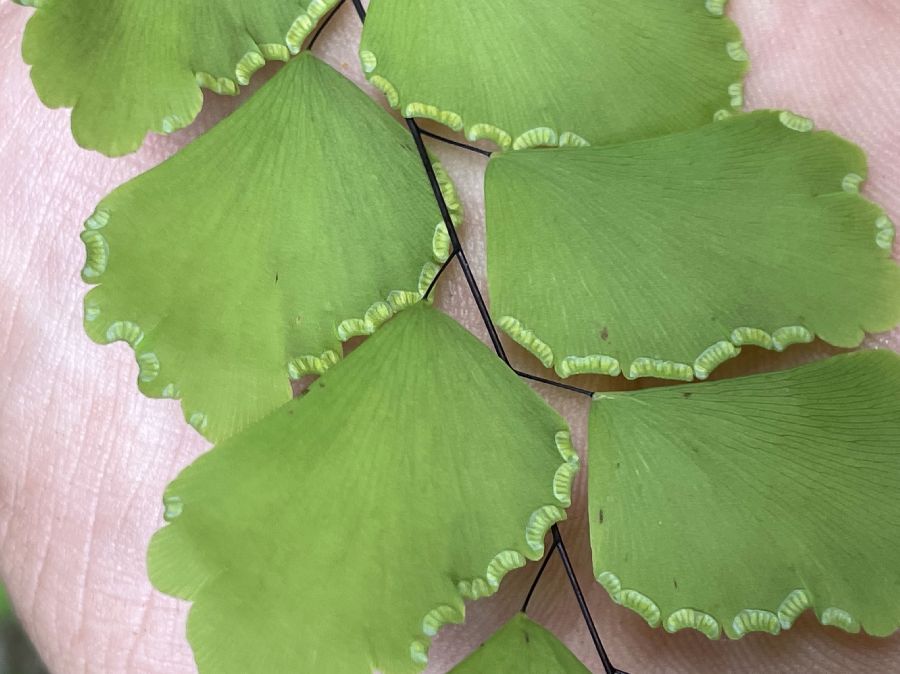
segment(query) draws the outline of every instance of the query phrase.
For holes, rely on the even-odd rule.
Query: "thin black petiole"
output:
[[[411,132],[440,210],[451,240],[452,247],[463,271],[467,284],[475,301],[481,318],[496,353],[518,376],[551,386],[588,396],[594,396],[591,391],[526,373],[515,369],[510,362],[491,318],[482,294],[472,272],[446,204],[445,200],[422,138],[423,133],[414,119],[404,118]]]
[[[472,272],[446,204],[445,200],[422,138],[423,132],[414,119],[406,118],[405,120],[411,132],[440,210],[451,240],[452,248],[461,266],[468,286],[477,306],[479,313],[496,353],[517,375],[530,380],[588,396],[594,395],[591,391],[523,372],[514,368],[509,360],[492,320],[483,297]]]
[[[608,657],[598,634],[566,549],[561,532],[556,524],[551,527],[552,541],[550,546],[547,550],[541,565],[531,584],[520,611],[526,614],[530,602],[541,580],[554,552],[558,553],[563,563],[567,577],[578,602],[581,613],[590,633],[594,645],[603,666],[605,674],[628,674],[613,666]]]
[[[482,320],[497,354],[516,374],[525,378],[592,396],[592,392],[518,371],[511,365],[490,315],[459,238],[422,137],[423,133],[414,119],[404,118],[414,141],[451,241],[453,254],[447,262],[455,256],[459,263]],[[584,596],[576,577],[558,526],[554,524],[551,528],[553,542],[530,589],[523,606],[524,611],[548,563],[549,558],[554,550],[559,554],[593,643],[604,668],[605,674],[626,674],[612,666],[595,626]],[[365,23],[366,13],[360,0],[351,0],[361,21]],[[432,283],[432,288],[440,273],[447,267],[446,262]]]
[[[451,139],[429,131],[425,129],[420,129],[421,134],[428,137],[459,148],[490,158],[493,153],[476,146]]]
[[[404,118],[411,133],[430,183],[431,187],[450,238],[453,250],[457,251],[457,259],[461,267],[469,288],[496,353],[505,363],[511,367],[510,362],[494,325],[491,319],[485,302],[461,244],[429,156],[423,140],[420,128],[414,119]]]
[[[592,398],[595,392],[572,385],[559,382],[535,375],[521,371],[517,369],[513,368],[515,374],[525,379],[533,381],[579,394]]]
[[[489,152],[473,146],[468,146],[422,130],[414,119],[404,118],[411,133],[437,202],[451,241],[453,253],[433,280],[425,294],[427,298],[447,265],[454,256],[458,259],[468,286],[477,306],[481,318],[496,353],[517,375],[530,380],[591,397],[594,392],[519,371],[512,367],[489,313],[485,301],[472,272],[442,192],[422,137],[424,135],[465,147],[490,156]],[[365,21],[366,13],[360,0],[352,0],[361,21]]]
[[[423,296],[426,300],[429,297],[437,282],[447,268],[458,253],[458,249],[454,249],[442,265],[431,282]]]
[[[307,49],[311,50],[321,34],[344,3],[346,0],[339,0],[339,1],[329,14],[321,23],[312,37],[307,46]]]
[[[364,22],[366,17],[366,10],[363,8],[361,0],[352,0],[352,2],[361,22]]]
[[[527,609],[531,599],[536,589],[553,554],[556,550],[557,544],[555,538],[546,552],[540,567],[529,589],[522,606],[521,611],[523,613],[527,613]]]
[[[626,674],[613,666],[606,652],[595,626],[584,596],[576,576],[558,526],[554,524],[551,528],[553,539],[556,544],[556,550],[562,560],[569,582],[576,597],[581,612],[591,636],[592,641],[600,659],[606,674]]]

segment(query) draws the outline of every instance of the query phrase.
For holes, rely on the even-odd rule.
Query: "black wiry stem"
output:
[[[429,296],[441,275],[454,257],[458,259],[467,283],[497,355],[520,377],[533,381],[590,397],[595,393],[589,390],[555,381],[518,370],[512,367],[486,306],[484,299],[472,272],[449,212],[422,138],[423,135],[490,157],[491,152],[449,139],[420,128],[414,119],[405,118],[406,123],[414,139],[419,155],[427,174],[452,244],[452,252],[426,290],[425,297]],[[360,0],[351,0],[361,21],[365,22],[366,12]]]
[[[511,365],[496,329],[491,319],[484,299],[467,259],[451,217],[419,128],[415,120],[410,118],[404,118],[411,133],[427,175],[444,222],[451,240],[452,247],[460,266],[496,353],[506,364]]]
[[[506,354],[473,274],[470,268],[464,251],[451,217],[418,126],[414,119],[406,118],[406,123],[412,135],[447,229],[451,242],[484,325],[488,332],[497,355],[514,371]],[[606,674],[617,674],[617,670],[611,664],[595,626],[571,564],[558,528],[555,523],[551,528],[554,544],[554,548],[560,555],[565,566],[567,575],[578,602],[583,617],[587,625],[596,650],[603,664]]]
[[[553,554],[556,549],[557,544],[555,537],[547,551],[537,573],[534,578],[523,603],[521,610],[522,613],[527,613],[528,606],[535,591]]]
[[[493,153],[473,145],[454,140],[424,129],[420,129],[421,134],[450,145],[490,158]]]
[[[429,297],[441,276],[456,256],[458,252],[457,250],[452,250],[448,257],[444,262],[432,280],[423,296],[426,300]]]
[[[537,375],[514,369],[515,373],[522,378],[551,386],[593,398],[595,392],[583,388],[561,382],[554,381]]]
[[[516,371],[512,366],[506,354],[469,264],[450,214],[422,137],[422,133],[415,120],[410,118],[404,118],[417,148],[419,156],[428,178],[452,244],[452,251],[460,265],[473,298],[496,353],[516,374],[537,381],[558,386],[590,395],[591,392]],[[550,555],[554,551],[558,552],[563,563],[571,586],[595,648],[604,668],[605,674],[625,674],[612,665],[598,633],[571,563],[560,530],[554,523],[551,528],[553,542],[546,555],[538,574],[525,602],[526,606],[546,566]],[[365,22],[366,12],[360,0],[351,0],[361,21]]]
[[[612,665],[600,638],[574,571],[560,532],[556,524],[551,528],[555,547],[563,563],[569,582],[576,597],[581,612],[593,642],[606,674],[626,674]]]

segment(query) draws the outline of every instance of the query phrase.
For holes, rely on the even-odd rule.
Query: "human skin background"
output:
[[[146,577],[145,552],[150,534],[162,524],[160,498],[166,484],[209,445],[185,424],[177,403],[145,399],[135,388],[137,369],[127,346],[96,346],[83,334],[81,299],[86,290],[78,276],[85,255],[77,234],[99,200],[121,182],[153,166],[241,102],[209,95],[200,122],[169,138],[151,137],[139,153],[115,161],[78,148],[70,136],[68,112],[46,110],[38,101],[20,57],[22,30],[31,11],[0,0],[0,439],[0,571],[20,615],[51,670],[56,673],[188,674],[197,670],[183,632],[187,605],[153,591]],[[869,152],[871,167],[866,193],[900,221],[900,133],[896,125],[900,104],[900,0],[734,0],[731,13],[743,30],[753,66],[747,84],[748,107],[786,107],[854,140]],[[639,617],[614,605],[591,578],[582,473],[569,520],[562,527],[602,637],[615,663],[633,674],[729,672],[884,672],[900,670],[900,637],[877,639],[821,628],[809,614],[781,637],[751,635],[737,642],[711,642],[697,633],[668,634],[648,628]],[[434,643],[429,673],[445,672],[516,610],[537,567],[533,564],[509,576],[497,597],[470,605],[467,625],[445,629]],[[553,630],[595,671],[602,671],[558,561],[553,561],[532,603],[532,616]],[[459,185],[468,210],[463,242],[483,282],[482,159],[464,152],[435,146]],[[360,30],[351,9],[343,8],[315,50],[348,76],[362,82],[355,55]],[[819,344],[777,356],[748,353],[720,369],[716,376],[783,367],[828,351]],[[456,269],[441,284],[439,304],[479,335],[477,313]],[[548,400],[569,418],[579,449],[585,450],[586,400],[543,388]],[[869,343],[895,348],[900,342],[897,333],[870,338]],[[583,377],[578,383],[594,388],[609,386],[609,380]],[[514,346],[510,349],[522,365],[534,370],[536,365]],[[274,71],[269,68],[254,79],[256,86]],[[310,607],[311,620],[328,607]]]

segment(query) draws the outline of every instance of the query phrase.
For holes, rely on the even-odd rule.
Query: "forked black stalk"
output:
[[[439,279],[458,253],[459,252],[454,248],[443,263],[429,285],[423,296],[424,299],[428,299],[431,293],[435,287]]]
[[[557,545],[555,536],[550,546],[547,550],[539,569],[534,578],[523,603],[521,610],[522,613],[527,613],[528,606],[535,591],[554,552],[555,552]]]
[[[508,366],[512,367],[506,354],[498,333],[490,317],[486,304],[478,286],[455,228],[433,167],[416,121],[411,118],[404,118],[411,133],[428,178],[451,241],[452,247],[460,266],[496,353]],[[360,0],[353,0],[356,4]]]
[[[628,674],[613,666],[606,652],[595,626],[584,596],[579,584],[558,527],[554,524],[552,528],[552,532],[555,548],[563,563],[567,577],[578,602],[582,615],[590,633],[593,642],[605,671],[608,674]]]
[[[435,173],[422,138],[423,132],[414,119],[404,118],[411,132],[446,226],[451,240],[452,251],[425,293],[425,297],[429,296],[438,279],[454,257],[458,258],[468,286],[475,301],[480,315],[497,354],[518,376],[534,381],[591,397],[594,392],[581,388],[548,379],[518,370],[510,362],[488,311],[487,307],[470,267],[456,230],[453,224]],[[433,134],[429,135],[478,152],[487,152],[473,147],[457,143]]]
[[[454,140],[432,132],[425,129],[420,129],[421,134],[442,142],[480,155],[485,157],[490,158],[492,154],[490,151],[465,143]]]
[[[534,380],[548,382],[549,380],[519,372],[513,368],[505,352],[482,295],[469,265],[451,217],[417,123],[414,119],[405,118],[415,143],[451,240],[453,253],[455,252],[480,315],[497,354],[516,373]],[[618,670],[612,666],[595,626],[571,564],[558,526],[554,524],[552,528],[553,545],[547,553],[534,584],[528,595],[532,594],[553,550],[559,553],[563,561],[569,581],[599,657],[607,674],[617,674]],[[354,0],[355,5],[360,0]]]
[[[583,395],[592,398],[594,394],[592,391],[569,384],[552,380],[536,375],[532,374],[513,368],[514,373],[523,378],[547,385]]]
[[[535,381],[550,384],[592,396],[592,392],[548,380],[537,376],[519,372],[512,367],[489,313],[459,238],[423,140],[421,130],[414,119],[404,118],[416,145],[424,169],[427,175],[452,245],[451,257],[446,261],[442,271],[454,257],[458,260],[473,298],[496,353],[516,374]],[[564,565],[567,577],[578,602],[578,605],[606,674],[625,674],[612,665],[598,633],[566,550],[562,535],[557,525],[553,524],[551,528],[553,542],[548,551],[525,601],[525,608],[540,579],[553,551],[558,552]],[[361,22],[365,23],[366,13],[360,0],[351,0]]]

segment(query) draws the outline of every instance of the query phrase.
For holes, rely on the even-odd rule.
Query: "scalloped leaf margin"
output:
[[[652,627],[663,627],[670,632],[691,628],[717,640],[723,633],[734,640],[754,631],[775,635],[791,627],[803,612],[812,609],[821,624],[885,637],[900,628],[900,576],[895,563],[894,542],[900,534],[900,512],[896,497],[900,476],[900,419],[895,412],[900,395],[900,355],[884,350],[846,354],[789,370],[720,381],[631,392],[596,394],[589,425],[592,468],[589,477],[589,507],[595,577],[615,602],[638,613]]]
[[[706,127],[670,136],[611,147],[544,151],[541,155],[517,153],[492,158],[486,178],[486,209],[489,279],[498,328],[563,378],[579,374],[623,375],[629,379],[648,377],[685,381],[705,379],[722,363],[739,355],[744,345],[782,351],[792,345],[811,342],[817,337],[844,349],[860,345],[865,332],[888,330],[900,320],[900,303],[890,301],[900,288],[900,268],[890,259],[895,227],[884,211],[859,194],[867,171],[863,151],[827,132],[812,135],[813,121],[787,111],[759,111],[724,117]],[[654,276],[651,287],[640,272],[645,250],[658,245],[639,217],[613,210],[614,194],[603,194],[587,216],[575,205],[562,216],[566,222],[579,222],[580,229],[548,226],[541,208],[562,209],[567,201],[578,205],[579,188],[596,194],[597,176],[574,186],[576,170],[583,173],[603,159],[613,166],[643,152],[654,152],[652,169],[659,172],[661,147],[732,134],[731,144],[706,164],[734,162],[727,177],[732,183],[743,168],[723,153],[727,150],[737,153],[735,142],[744,136],[754,142],[779,137],[778,142],[805,154],[794,162],[793,173],[809,175],[792,188],[807,199],[801,203],[791,193],[780,209],[798,219],[804,208],[821,221],[824,203],[832,203],[834,236],[840,236],[840,245],[826,251],[837,264],[852,253],[872,270],[867,279],[848,277],[839,315],[853,315],[858,322],[841,326],[824,318],[839,309],[819,307],[811,319],[817,288],[807,288],[807,306],[792,314],[785,306],[778,310],[783,319],[798,320],[775,327],[746,324],[737,315],[719,330],[705,328],[710,315],[697,313],[691,324],[710,334],[710,341],[689,361],[670,359],[660,342],[622,363],[616,352],[568,353],[557,345],[564,330],[576,333],[575,342],[611,343],[624,332],[621,318],[627,307],[633,320],[638,306],[648,303],[647,295],[665,286],[701,289],[696,272],[708,259],[714,268],[721,254],[723,234],[738,242],[733,229],[738,222],[759,229],[756,214],[748,209],[741,221],[736,211],[727,214],[728,222],[710,233],[713,238],[678,252],[684,259],[677,278],[672,272],[666,283]],[[707,311],[725,314],[737,312],[723,303],[747,306],[758,315],[767,302],[753,300],[757,279],[719,270],[716,283],[736,289]],[[628,250],[638,275],[637,289],[601,290],[602,301],[596,299],[590,271],[617,268],[611,253],[622,255]],[[652,336],[688,320],[684,311],[660,304],[658,321],[654,326],[645,318],[645,334]],[[709,179],[687,160],[673,156],[672,174],[702,181]],[[776,256],[769,256],[764,274],[774,278],[780,271],[797,286],[796,272]],[[527,297],[533,313],[538,306],[567,317],[565,326],[538,314],[520,315]],[[554,264],[556,288],[536,281],[540,264]],[[704,225],[711,214],[697,209],[700,215],[685,216],[685,226]],[[663,201],[670,188],[661,177],[656,195]],[[847,261],[830,275],[835,279],[847,277]],[[784,170],[784,158],[773,164],[766,171]],[[761,212],[774,207],[775,199],[757,205]],[[872,243],[870,251],[862,251],[862,238]],[[626,221],[632,231],[621,231]],[[822,165],[803,166],[816,160]]]
[[[72,133],[79,145],[115,157],[138,150],[148,132],[169,134],[193,123],[203,106],[202,88],[223,95],[235,95],[267,61],[287,61],[299,52],[307,37],[340,0],[277,0],[273,3],[255,3],[248,0],[203,0],[205,14],[191,2],[177,4],[184,14],[166,19],[155,14],[159,6],[115,0],[12,0],[36,9],[26,28],[22,54],[32,69],[33,84],[42,101],[50,108],[72,108]],[[103,59],[122,34],[127,56],[104,68]],[[91,40],[92,30],[102,34]]]
[[[420,301],[451,251],[451,242],[406,132],[372,100],[328,66],[307,52],[287,65],[240,109],[159,166],[123,185],[102,201],[80,235],[87,251],[82,280],[95,286],[84,299],[85,331],[98,343],[126,342],[134,351],[139,368],[138,387],[148,397],[180,399],[186,421],[211,440],[219,440],[291,398],[290,379],[323,373],[343,357],[338,348],[310,351],[294,348],[312,340],[322,347],[372,333],[394,314]],[[310,307],[337,306],[339,297],[322,292],[311,298],[307,286],[342,264],[347,276],[362,275],[372,287],[371,300],[355,290],[343,303],[367,308],[355,317],[335,314],[332,322],[303,333],[294,317],[310,313]],[[359,230],[394,238],[395,253],[380,266],[370,260],[369,246],[343,237],[315,255],[336,257],[331,266],[320,267],[321,275],[301,270],[313,263],[299,232],[338,229],[329,217],[346,227],[347,212],[358,217]],[[381,189],[384,194],[368,197],[364,208],[327,208],[341,190],[329,184],[331,160],[322,160],[302,139],[309,128],[340,137],[349,125],[354,129],[348,142],[335,140],[330,149],[350,161],[363,155],[362,178],[352,180],[341,172],[342,187],[356,198],[362,189]],[[245,142],[266,133],[256,146],[279,166],[296,161],[297,177],[283,176],[293,186],[275,207],[266,169],[246,161]],[[216,339],[201,352],[215,354],[220,363],[208,375],[222,380],[208,384],[188,366],[198,352],[198,330],[222,336],[241,327],[257,347],[248,351],[244,342]],[[224,330],[225,312],[233,309],[229,295],[221,293],[224,275],[240,268],[239,285],[254,289],[254,301],[243,300],[244,311],[233,314],[234,327]],[[432,163],[454,223],[460,228],[464,211],[452,182],[440,163]],[[254,333],[259,329],[245,320],[255,311],[279,319],[270,329],[284,331],[284,345],[274,346]],[[283,134],[269,133],[274,101],[281,101],[297,117]],[[243,406],[216,400],[221,390],[241,376]],[[252,267],[247,247],[235,252],[228,242],[236,236],[247,236],[261,259]],[[295,223],[279,246],[274,239],[286,215],[314,220]],[[298,209],[300,195],[328,187],[327,199]],[[272,359],[283,356],[281,364],[267,360],[258,373],[249,371],[245,364],[270,352]],[[370,160],[361,149],[371,139],[387,146]],[[200,278],[178,286],[172,270],[186,269]],[[266,309],[285,288],[294,288],[283,306]],[[404,235],[404,222],[423,222],[421,233]],[[421,258],[409,251],[413,235],[422,239]],[[387,290],[402,278],[416,282],[415,288]],[[196,287],[206,289],[191,305],[183,295]],[[393,224],[373,230],[370,218],[390,219]],[[323,162],[310,180],[302,179],[314,160]],[[413,266],[406,274],[399,261],[422,265],[417,278]],[[378,165],[392,157],[391,177]],[[193,230],[210,230],[199,240]],[[198,324],[190,330],[181,329],[191,320]],[[314,154],[307,162],[300,161],[306,151]],[[166,185],[167,180],[178,184],[177,192]],[[186,234],[182,222],[195,223]],[[383,299],[376,299],[381,288],[388,291]],[[224,210],[221,203],[238,204]]]
[[[581,122],[568,130],[557,128],[546,119],[540,125],[525,129],[506,128],[496,120],[486,119],[473,120],[456,111],[443,108],[434,100],[411,99],[380,63],[378,54],[380,50],[372,45],[385,30],[396,50],[421,38],[433,42],[457,28],[471,45],[473,40],[468,28],[456,26],[453,20],[431,16],[425,23],[429,28],[424,29],[416,24],[410,31],[414,37],[405,39],[396,34],[398,27],[390,22],[415,21],[414,13],[441,10],[435,5],[410,1],[410,7],[401,7],[399,1],[374,0],[365,24],[359,57],[363,70],[371,84],[383,93],[389,105],[406,117],[430,119],[466,136],[469,141],[490,140],[501,150],[519,150],[536,147],[581,147],[596,143],[605,144],[637,137],[648,137],[695,126],[705,120],[695,117],[688,123],[663,122],[661,113],[655,125],[641,134],[636,128],[618,129],[605,120],[598,128],[591,129],[591,120],[596,119],[599,102],[586,106]],[[723,81],[720,103],[710,104],[709,116],[717,119],[743,109],[743,80],[749,58],[737,27],[725,15],[726,0],[675,0],[684,6],[683,12],[695,14],[697,45],[705,40],[699,38],[716,23],[722,23],[714,28],[721,33],[721,49],[718,56],[730,71]],[[499,1],[488,6],[483,4],[473,13],[480,13],[479,22],[491,25],[510,24],[509,12],[524,24],[523,30],[534,25],[540,30],[548,28],[544,20],[534,18],[547,14],[544,2],[535,0],[533,8],[516,1],[508,9]],[[563,76],[554,77],[545,90],[559,99],[585,77],[567,70]],[[633,4],[627,0],[616,0],[621,6],[599,10],[591,3],[566,8],[567,13],[607,11],[609,23],[630,12]],[[703,69],[698,60],[682,66],[679,75],[692,77],[692,86],[696,91],[696,72]],[[522,74],[503,73],[505,78],[514,80],[521,77],[524,88],[535,74],[526,68]],[[579,27],[609,25],[595,16],[585,16],[583,21],[575,21]],[[642,35],[641,50],[655,48]],[[604,89],[582,83],[583,90],[597,91]],[[493,63],[497,59],[483,53],[478,57]],[[672,27],[667,24],[660,34],[671,34]],[[546,42],[546,35],[538,31],[537,40]],[[471,106],[463,100],[457,107],[461,110]],[[407,59],[405,63],[424,62],[419,58]],[[655,105],[645,102],[644,109],[656,109]],[[454,97],[447,90],[438,97]],[[431,26],[439,26],[440,33],[432,32]],[[452,15],[458,15],[462,10],[451,9]],[[595,45],[596,38],[583,41]],[[725,73],[715,73],[720,79]]]
[[[303,670],[303,659],[316,652],[316,667],[331,674],[351,674],[364,665],[392,672],[416,671],[425,664],[431,639],[444,624],[463,621],[465,602],[494,594],[507,572],[544,556],[544,535],[555,522],[565,519],[579,462],[564,421],[478,341],[446,315],[421,303],[398,315],[312,386],[310,392],[204,454],[169,486],[164,499],[168,524],[155,534],[148,557],[151,579],[163,592],[194,601],[187,630],[202,672],[228,674],[246,671],[250,658],[261,671],[280,671],[285,662]],[[303,606],[331,606],[332,621],[309,621]],[[337,492],[355,494],[338,508],[332,498]],[[270,635],[287,624],[291,639]],[[470,474],[466,479],[446,481],[462,471]],[[468,395],[447,397],[446,392],[461,390]],[[258,448],[265,447],[266,461],[259,460]],[[273,569],[260,577],[257,568]],[[385,572],[396,568],[399,578]]]

